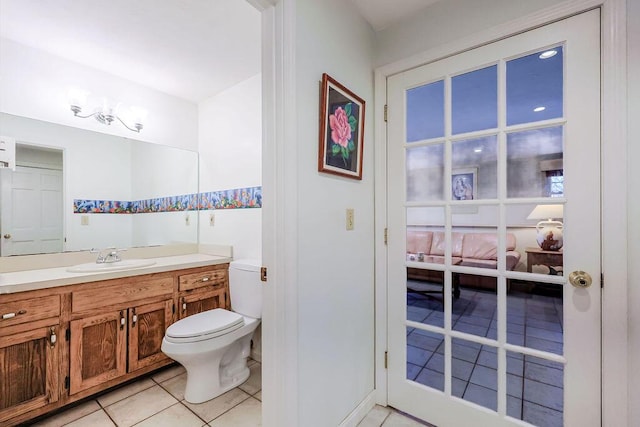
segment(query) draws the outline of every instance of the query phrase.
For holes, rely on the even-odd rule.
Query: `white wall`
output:
[[[640,264],[637,260],[640,256],[640,183],[640,170],[637,166],[637,161],[640,157],[640,95],[640,29],[640,1],[627,1],[628,14],[627,19],[628,41],[627,45],[628,53],[628,157],[628,185],[627,189],[628,199],[628,224],[629,238],[628,242],[629,324],[629,406],[630,410],[629,425],[640,425],[640,366]]]
[[[230,88],[199,104],[199,114],[200,192],[206,192],[256,186],[262,186],[262,148],[261,75],[259,74]],[[200,212],[200,244],[232,245],[235,259],[245,258],[261,259],[261,242],[262,232],[261,209],[245,209],[208,210]],[[210,224],[210,215],[214,215],[213,227]]]
[[[0,57],[2,61],[0,68],[0,111],[16,115],[33,118],[114,135],[193,150],[197,151],[197,104],[145,87],[93,68],[87,67],[6,39],[0,39]],[[89,99],[93,106],[98,105],[99,97],[106,97],[126,105],[134,105],[148,110],[148,115],[141,133],[131,132],[118,123],[106,127],[93,119],[80,119],[73,116],[68,103],[68,90],[73,87],[77,87],[92,93]]]
[[[372,29],[353,8],[350,2],[339,0],[297,0],[295,33],[296,39],[295,61],[297,129],[295,141],[287,141],[297,145],[297,224],[292,227],[297,229],[298,355],[298,425],[308,427],[336,426],[359,405],[374,388],[374,235],[373,106],[373,64],[374,42]],[[365,100],[366,106],[363,181],[341,178],[317,172],[318,140],[319,82],[324,71]],[[355,230],[345,231],[346,208],[355,208]]]
[[[376,51],[376,66],[387,64],[447,43],[526,15],[561,2],[563,0],[547,0],[525,1],[501,0],[449,0],[439,2],[429,7],[415,13],[411,17],[380,31],[376,35],[377,42]]]

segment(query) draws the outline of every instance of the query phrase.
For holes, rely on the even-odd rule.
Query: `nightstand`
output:
[[[550,267],[557,267],[563,265],[563,251],[547,251],[537,248],[530,247],[525,249],[527,256],[527,271],[532,273],[532,265],[544,265]]]

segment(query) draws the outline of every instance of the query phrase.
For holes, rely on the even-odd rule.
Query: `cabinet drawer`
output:
[[[131,277],[113,280],[87,285],[81,289],[72,292],[72,310],[74,313],[105,308],[110,306],[121,305],[129,306],[134,301],[144,300],[173,293],[173,277],[169,275],[157,277]]]
[[[226,266],[223,268],[213,269],[195,273],[180,275],[179,278],[179,291],[186,291],[205,287],[216,288],[223,287],[227,284],[228,278],[228,271]]]
[[[39,320],[56,317],[60,315],[60,295],[52,295],[46,296],[22,299],[10,302],[0,302],[0,327],[11,326],[34,321]]]

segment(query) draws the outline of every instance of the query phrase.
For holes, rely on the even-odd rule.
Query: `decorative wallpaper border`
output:
[[[104,213],[119,214],[127,214],[150,213],[198,210],[237,209],[248,208],[262,208],[261,186],[200,193],[162,197],[143,200],[131,201],[100,200],[86,199],[74,199],[74,213],[83,213],[100,214]]]

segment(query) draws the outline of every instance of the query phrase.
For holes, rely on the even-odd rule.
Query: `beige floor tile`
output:
[[[237,388],[235,388],[212,400],[198,404],[192,404],[185,401],[183,403],[187,406],[201,418],[207,422],[213,420],[222,414],[250,398],[248,394]]]
[[[204,422],[183,405],[180,403],[176,403],[176,404],[158,413],[136,425],[136,427],[173,427],[177,426],[184,427],[200,427],[204,425]]]
[[[66,426],[71,427],[111,427],[116,426],[109,417],[103,410],[99,410],[94,412],[66,425]]]
[[[239,388],[248,393],[252,395],[256,393],[261,390],[262,381],[261,374],[261,364],[257,363],[249,366],[250,372],[250,376],[247,381],[239,386]]]
[[[259,427],[262,425],[261,414],[261,402],[251,397],[235,407],[209,423],[209,427]]]
[[[365,418],[358,424],[358,427],[380,427],[392,411],[391,409],[377,405],[375,405],[369,412]]]
[[[169,379],[161,383],[161,387],[162,387],[178,400],[180,401],[184,400],[184,394],[186,386],[187,375],[186,372],[179,375]]]
[[[119,388],[111,392],[96,398],[102,407],[106,407],[125,398],[156,385],[154,381],[149,378],[144,378],[128,385]]]
[[[252,396],[259,400],[262,401],[262,391],[258,392]]]
[[[156,385],[115,403],[105,408],[106,411],[119,427],[129,427],[177,403],[176,399],[158,385]]]
[[[384,427],[423,427],[429,424],[422,423],[414,420],[410,418],[404,416],[396,412],[391,412],[387,418],[382,425]]]
[[[181,365],[177,364],[176,365],[166,368],[152,375],[152,379],[158,383],[161,383],[169,379],[184,373],[186,372],[185,368]]]
[[[47,418],[33,425],[39,427],[56,427],[65,425],[101,409],[101,408],[95,400],[91,400]]]

